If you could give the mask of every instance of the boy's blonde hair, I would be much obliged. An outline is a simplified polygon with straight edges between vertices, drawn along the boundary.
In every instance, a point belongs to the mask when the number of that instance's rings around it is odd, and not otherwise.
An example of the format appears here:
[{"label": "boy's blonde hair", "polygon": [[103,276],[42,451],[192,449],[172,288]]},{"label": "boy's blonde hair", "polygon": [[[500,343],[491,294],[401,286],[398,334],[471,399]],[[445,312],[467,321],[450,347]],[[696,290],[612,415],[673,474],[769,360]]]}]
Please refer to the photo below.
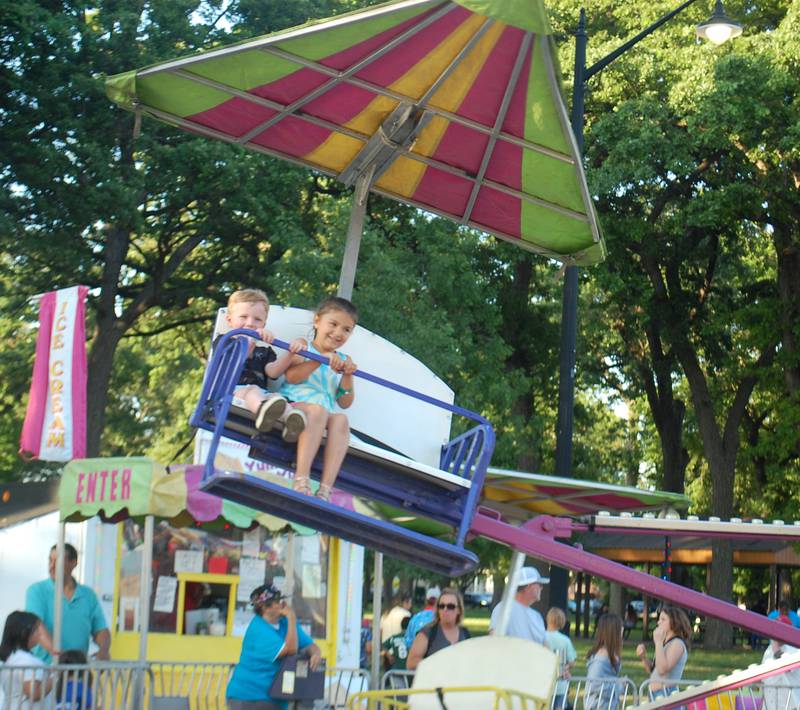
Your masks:
[{"label": "boy's blonde hair", "polygon": [[265,292],[259,289],[242,289],[234,292],[229,296],[227,307],[228,309],[232,308],[235,304],[242,303],[263,303],[267,310],[269,307],[269,300]]},{"label": "boy's blonde hair", "polygon": [[551,607],[546,614],[546,621],[548,626],[554,627],[559,630],[565,626],[566,622],[566,616],[563,610],[557,607]]}]

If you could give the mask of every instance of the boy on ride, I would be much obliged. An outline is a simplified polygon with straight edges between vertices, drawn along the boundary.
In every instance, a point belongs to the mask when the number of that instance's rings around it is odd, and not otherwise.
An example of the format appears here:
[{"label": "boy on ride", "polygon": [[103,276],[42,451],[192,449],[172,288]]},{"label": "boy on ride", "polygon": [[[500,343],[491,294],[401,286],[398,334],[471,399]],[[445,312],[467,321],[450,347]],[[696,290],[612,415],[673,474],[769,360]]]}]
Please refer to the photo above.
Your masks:
[{"label": "boy on ride", "polygon": [[[306,347],[307,343],[303,338],[296,338],[290,344],[290,349],[278,356],[271,347],[256,345],[256,341],[250,339],[248,355],[237,385],[233,393],[245,402],[246,407],[256,415],[255,424],[258,430],[264,432],[271,430],[275,422],[279,421],[283,423],[282,437],[288,442],[295,442],[306,425],[306,418],[303,412],[288,405],[287,398],[267,390],[268,378],[277,380],[290,366],[295,353]],[[275,336],[265,328],[269,311],[269,302],[265,293],[257,289],[242,289],[230,294],[225,320],[230,329],[244,328],[256,331],[264,342],[271,343]]]}]

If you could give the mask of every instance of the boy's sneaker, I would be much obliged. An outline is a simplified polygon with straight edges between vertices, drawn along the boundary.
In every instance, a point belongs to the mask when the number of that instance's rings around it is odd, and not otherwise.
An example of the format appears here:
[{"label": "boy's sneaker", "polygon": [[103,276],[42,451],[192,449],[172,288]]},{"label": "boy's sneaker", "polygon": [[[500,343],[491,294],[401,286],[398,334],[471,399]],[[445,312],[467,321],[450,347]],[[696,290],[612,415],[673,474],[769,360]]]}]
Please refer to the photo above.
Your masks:
[{"label": "boy's sneaker", "polygon": [[255,422],[256,429],[261,432],[267,432],[271,430],[274,424],[284,412],[287,406],[287,400],[279,394],[262,401],[257,412]]},{"label": "boy's sneaker", "polygon": [[307,422],[305,414],[297,408],[290,408],[288,412],[282,417],[283,423],[283,427],[282,436],[284,441],[288,443],[293,443],[297,441],[300,433],[304,430]]}]

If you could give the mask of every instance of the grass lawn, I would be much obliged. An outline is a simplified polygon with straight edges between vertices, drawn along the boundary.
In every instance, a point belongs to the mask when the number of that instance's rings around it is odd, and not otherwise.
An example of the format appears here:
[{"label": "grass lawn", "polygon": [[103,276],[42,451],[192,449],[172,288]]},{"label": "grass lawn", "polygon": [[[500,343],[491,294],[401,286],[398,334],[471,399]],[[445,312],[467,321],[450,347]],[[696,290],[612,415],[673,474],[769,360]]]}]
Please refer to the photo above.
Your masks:
[{"label": "grass lawn", "polygon": [[[694,680],[709,680],[761,661],[763,650],[754,651],[739,646],[727,651],[705,651],[702,647],[692,646],[683,677]],[[638,685],[648,677],[635,654],[636,645],[641,641],[641,628],[637,628],[632,633],[630,638],[623,643],[622,674],[629,677]],[[490,614],[486,609],[468,609],[463,623],[472,635],[487,634]],[[586,671],[585,659],[586,654],[593,644],[592,639],[572,639],[578,655],[578,661],[574,671],[575,675],[584,676]],[[652,654],[652,640],[647,646]]]}]

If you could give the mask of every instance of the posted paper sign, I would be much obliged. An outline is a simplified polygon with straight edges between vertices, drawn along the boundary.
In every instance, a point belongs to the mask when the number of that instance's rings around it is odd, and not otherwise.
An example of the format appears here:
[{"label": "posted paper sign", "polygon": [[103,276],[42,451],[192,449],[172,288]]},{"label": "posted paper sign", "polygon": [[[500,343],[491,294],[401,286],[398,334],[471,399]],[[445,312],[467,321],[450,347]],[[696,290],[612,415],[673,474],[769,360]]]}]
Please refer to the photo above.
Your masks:
[{"label": "posted paper sign", "polygon": [[185,572],[186,573],[203,573],[203,551],[187,550],[179,550],[175,552],[174,565],[174,569],[175,573]]},{"label": "posted paper sign", "polygon": [[239,568],[240,580],[237,592],[237,601],[249,601],[251,592],[257,587],[264,584],[266,569],[266,560],[255,558],[246,558],[242,557],[240,561]]},{"label": "posted paper sign", "polygon": [[258,557],[261,549],[261,528],[257,526],[254,530],[245,532],[243,536],[242,549],[242,556],[247,557]]},{"label": "posted paper sign", "polygon": [[157,584],[153,608],[153,612],[171,613],[174,609],[178,581],[176,577],[166,576],[159,576]]}]

